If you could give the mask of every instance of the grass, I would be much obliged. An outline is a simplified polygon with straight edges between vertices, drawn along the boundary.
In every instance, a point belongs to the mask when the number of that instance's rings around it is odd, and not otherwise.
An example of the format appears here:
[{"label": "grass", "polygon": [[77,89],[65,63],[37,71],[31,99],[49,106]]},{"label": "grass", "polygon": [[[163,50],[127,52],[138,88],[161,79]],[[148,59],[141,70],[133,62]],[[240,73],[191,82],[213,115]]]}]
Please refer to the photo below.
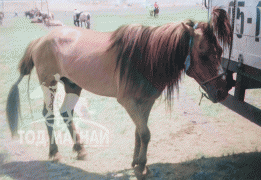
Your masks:
[{"label": "grass", "polygon": [[[207,21],[207,12],[203,10],[199,9],[180,9],[179,8],[177,12],[168,11],[164,12],[164,11],[160,12],[158,18],[150,17],[148,13],[146,14],[137,13],[131,12],[126,9],[126,10],[122,15],[118,15],[111,12],[99,13],[92,13],[91,18],[91,29],[104,32],[113,31],[122,25],[127,24],[131,24],[135,23],[142,24],[146,26],[158,26],[171,22],[182,21],[180,20],[190,19],[198,21]],[[64,12],[59,12],[59,17],[63,18],[63,23],[70,26],[74,26],[73,24],[72,17],[67,14],[66,16]]]}]

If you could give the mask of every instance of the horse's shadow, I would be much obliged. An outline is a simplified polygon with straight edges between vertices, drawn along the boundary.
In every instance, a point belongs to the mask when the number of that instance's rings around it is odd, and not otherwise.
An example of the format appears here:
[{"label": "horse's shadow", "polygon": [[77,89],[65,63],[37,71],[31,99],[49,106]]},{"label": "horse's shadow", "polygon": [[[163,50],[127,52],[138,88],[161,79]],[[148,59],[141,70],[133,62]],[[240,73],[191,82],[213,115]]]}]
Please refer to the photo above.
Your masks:
[{"label": "horse's shadow", "polygon": [[[203,157],[195,160],[178,163],[158,163],[149,165],[150,173],[150,177],[146,179],[154,180],[177,179],[191,180],[210,179],[260,179],[261,175],[261,152],[253,152],[251,153],[246,153],[236,154],[220,157],[213,157],[207,158]],[[85,171],[79,168],[60,163],[53,163],[49,161],[38,161],[18,162],[4,163],[8,155],[2,153],[0,156],[0,177],[4,177],[16,179],[52,179],[76,179],[107,180],[111,179],[122,180],[135,179],[135,177],[132,169],[127,169],[115,172],[111,172],[106,174],[102,174]]]}]

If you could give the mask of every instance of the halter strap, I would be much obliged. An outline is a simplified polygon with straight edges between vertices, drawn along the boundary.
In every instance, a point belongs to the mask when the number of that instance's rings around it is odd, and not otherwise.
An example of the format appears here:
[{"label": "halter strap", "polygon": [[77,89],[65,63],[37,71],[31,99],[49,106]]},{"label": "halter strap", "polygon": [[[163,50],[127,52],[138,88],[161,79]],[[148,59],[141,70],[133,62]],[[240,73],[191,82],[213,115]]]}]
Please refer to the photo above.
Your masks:
[{"label": "halter strap", "polygon": [[[192,48],[194,44],[194,37],[192,36],[190,36],[189,46],[190,50],[189,54],[186,59],[185,64],[185,72],[189,69],[190,65],[191,57],[190,55],[192,51]],[[198,23],[196,23],[193,27],[193,29],[197,29],[198,25]]]}]

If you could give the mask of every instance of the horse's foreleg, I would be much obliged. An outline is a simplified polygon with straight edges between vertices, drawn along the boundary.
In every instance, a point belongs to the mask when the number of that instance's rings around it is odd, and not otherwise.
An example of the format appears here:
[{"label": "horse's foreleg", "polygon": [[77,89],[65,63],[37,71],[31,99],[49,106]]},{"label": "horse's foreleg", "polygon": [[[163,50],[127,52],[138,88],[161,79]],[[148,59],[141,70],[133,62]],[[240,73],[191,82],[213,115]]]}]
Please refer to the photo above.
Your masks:
[{"label": "horse's foreleg", "polygon": [[73,116],[74,108],[76,104],[78,101],[82,88],[81,88],[75,84],[69,83],[69,80],[67,79],[63,79],[63,81],[65,85],[65,89],[66,93],[64,101],[62,106],[60,109],[61,116],[64,118],[64,121],[67,125],[69,131],[74,142],[73,150],[77,152],[78,154],[77,158],[78,160],[82,160],[86,158],[87,153],[83,145],[81,144],[80,139],[79,133],[76,130],[75,124],[74,124],[73,120]]},{"label": "horse's foreleg", "polygon": [[60,161],[62,157],[58,151],[58,147],[55,141],[53,128],[54,126],[54,118],[53,105],[56,91],[57,87],[57,83],[58,82],[54,81],[51,83],[47,85],[49,86],[42,85],[42,89],[44,94],[44,103],[43,116],[44,116],[46,120],[46,124],[48,132],[49,138],[49,158],[53,158],[53,161]]},{"label": "horse's foreleg", "polygon": [[137,163],[138,163],[138,159],[140,150],[141,144],[140,136],[137,128],[136,127],[135,134],[135,145],[133,158],[132,167],[134,168]]},{"label": "horse's foreleg", "polygon": [[146,101],[144,101],[144,102],[132,99],[125,98],[123,99],[118,99],[118,102],[123,105],[130,116],[136,125],[135,140],[134,158],[132,164],[133,168],[136,164],[135,170],[137,178],[141,177],[146,165],[147,159],[147,152],[148,144],[150,140],[150,133],[149,129],[147,125],[148,118],[152,107],[154,103],[154,100]]}]

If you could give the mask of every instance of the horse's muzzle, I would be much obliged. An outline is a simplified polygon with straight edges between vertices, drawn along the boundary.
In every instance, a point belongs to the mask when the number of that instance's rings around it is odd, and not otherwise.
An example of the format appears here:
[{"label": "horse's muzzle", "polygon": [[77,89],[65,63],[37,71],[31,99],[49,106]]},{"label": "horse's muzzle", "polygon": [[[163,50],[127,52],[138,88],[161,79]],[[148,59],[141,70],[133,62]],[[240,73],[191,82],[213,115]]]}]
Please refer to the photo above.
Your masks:
[{"label": "horse's muzzle", "polygon": [[228,96],[228,91],[225,89],[226,90],[222,89],[216,89],[214,86],[206,84],[207,85],[203,85],[201,86],[208,95],[208,98],[214,103],[220,102],[225,100]]}]

